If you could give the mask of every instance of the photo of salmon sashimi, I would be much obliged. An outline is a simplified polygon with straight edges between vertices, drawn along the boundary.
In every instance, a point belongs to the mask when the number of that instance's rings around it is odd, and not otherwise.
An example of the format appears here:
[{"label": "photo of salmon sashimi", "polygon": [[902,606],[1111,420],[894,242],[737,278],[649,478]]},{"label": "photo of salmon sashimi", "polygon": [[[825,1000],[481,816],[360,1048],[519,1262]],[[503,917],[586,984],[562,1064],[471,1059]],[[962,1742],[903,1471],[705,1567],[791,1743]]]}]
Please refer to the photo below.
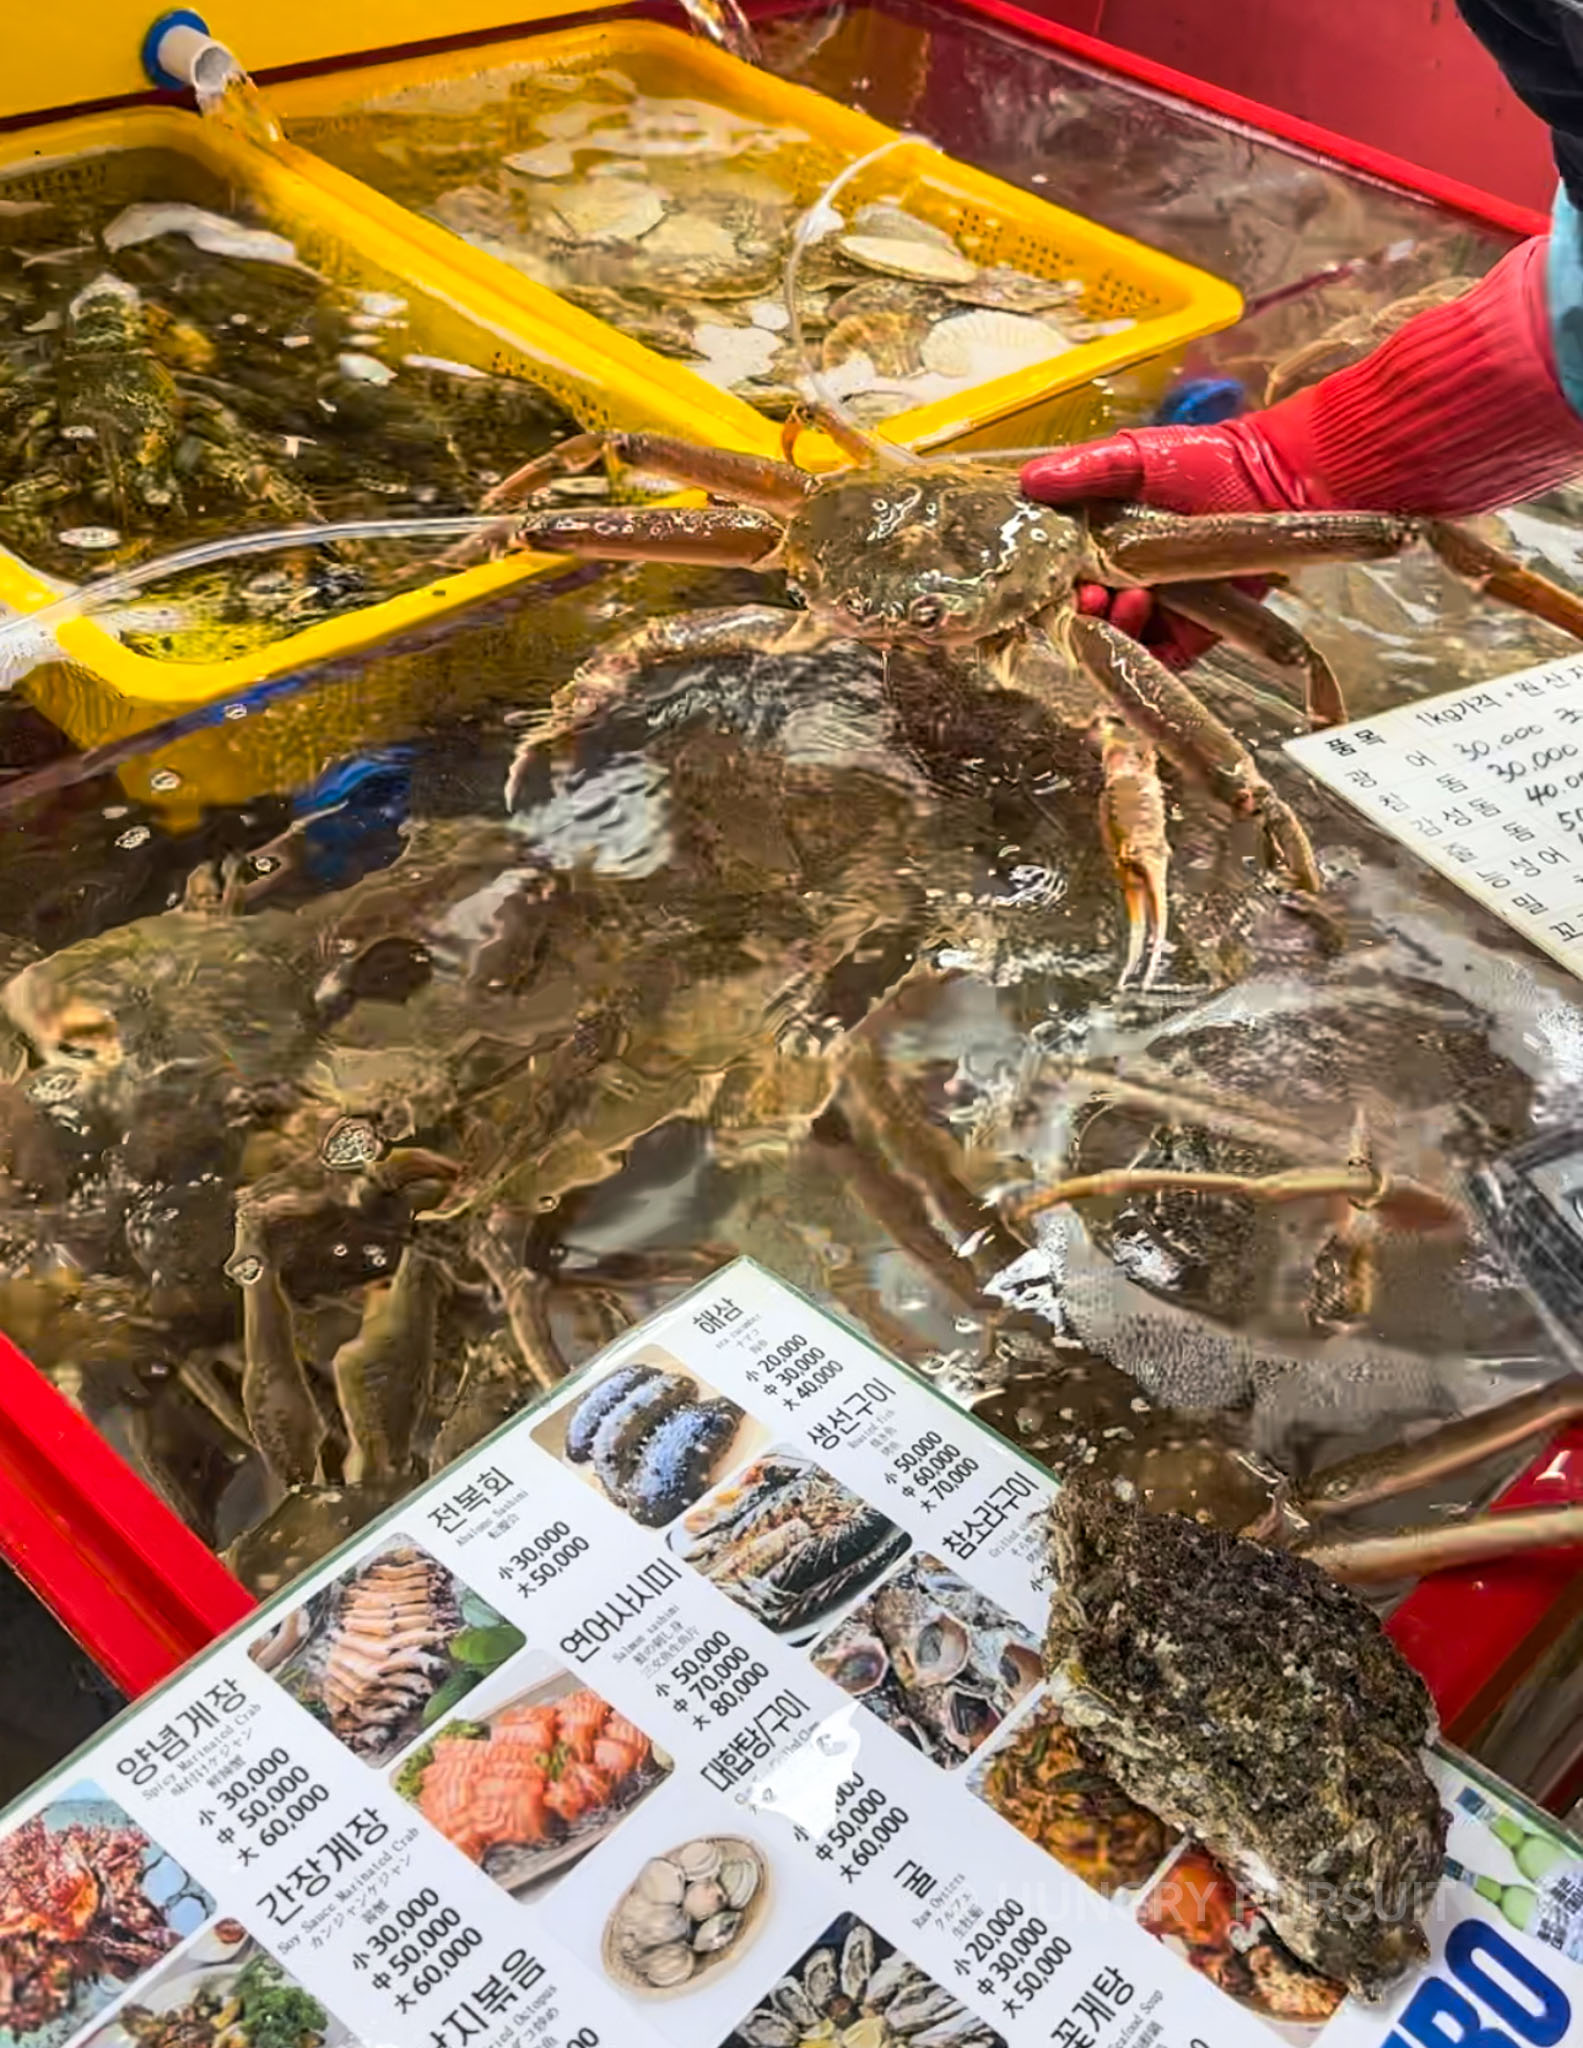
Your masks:
[{"label": "photo of salmon sashimi", "polygon": [[602,1839],[670,1772],[671,1762],[640,1728],[569,1674],[560,1671],[478,1719],[454,1719],[418,1748],[394,1776],[395,1787],[434,1827],[503,1887],[520,1896],[568,1866]]}]

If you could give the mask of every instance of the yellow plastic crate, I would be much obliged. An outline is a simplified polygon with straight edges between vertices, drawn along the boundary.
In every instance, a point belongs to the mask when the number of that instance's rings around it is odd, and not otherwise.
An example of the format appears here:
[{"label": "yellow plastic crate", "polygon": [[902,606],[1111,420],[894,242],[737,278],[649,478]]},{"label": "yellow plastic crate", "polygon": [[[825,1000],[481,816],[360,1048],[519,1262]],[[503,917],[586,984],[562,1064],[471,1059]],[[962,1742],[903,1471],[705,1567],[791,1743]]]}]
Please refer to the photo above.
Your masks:
[{"label": "yellow plastic crate", "polygon": [[[812,204],[839,169],[892,140],[896,132],[813,91],[777,79],[692,36],[654,23],[618,21],[469,50],[418,57],[271,87],[270,100],[291,135],[286,158],[349,209],[360,207],[392,237],[404,233],[433,263],[506,297],[534,288],[509,265],[418,214],[367,182],[379,155],[372,131],[383,105],[490,101],[506,104],[545,71],[572,75],[614,65],[647,94],[705,101],[766,126],[799,128],[811,141],[797,156],[798,204]],[[1084,410],[1064,401],[1098,379],[1145,360],[1163,357],[1239,318],[1243,301],[1233,286],[919,144],[895,149],[843,190],[843,210],[884,196],[952,234],[966,255],[983,265],[1008,264],[1040,277],[1081,280],[1089,318],[1133,317],[1134,326],[945,400],[898,414],[878,430],[886,438],[920,451],[970,440],[978,446],[1034,445],[1061,437]],[[680,364],[649,354],[655,376],[698,383]],[[798,458],[814,467],[836,458],[831,449],[818,459],[804,443]],[[336,160],[350,157],[363,168],[355,178]]]},{"label": "yellow plastic crate", "polygon": [[[693,378],[679,379],[651,353],[522,279],[506,297],[487,280],[434,274],[419,246],[298,176],[289,166],[198,117],[173,110],[133,109],[17,133],[0,141],[0,196],[29,198],[67,189],[76,196],[191,198],[191,191],[137,189],[148,166],[199,178],[211,204],[246,202],[259,221],[290,238],[308,265],[344,285],[396,294],[406,301],[413,343],[421,351],[538,385],[584,425],[655,429],[735,448],[772,452],[774,439],[752,409]],[[30,693],[60,703],[67,731],[87,745],[188,706],[234,695],[265,678],[367,648],[514,587],[545,570],[547,557],[518,556],[443,577],[428,586],[321,622],[234,659],[204,662],[163,659],[128,649],[88,617],[67,623],[55,635],[70,668],[91,673],[103,690],[45,679]],[[0,549],[0,608],[35,611],[57,594],[13,555]]]}]

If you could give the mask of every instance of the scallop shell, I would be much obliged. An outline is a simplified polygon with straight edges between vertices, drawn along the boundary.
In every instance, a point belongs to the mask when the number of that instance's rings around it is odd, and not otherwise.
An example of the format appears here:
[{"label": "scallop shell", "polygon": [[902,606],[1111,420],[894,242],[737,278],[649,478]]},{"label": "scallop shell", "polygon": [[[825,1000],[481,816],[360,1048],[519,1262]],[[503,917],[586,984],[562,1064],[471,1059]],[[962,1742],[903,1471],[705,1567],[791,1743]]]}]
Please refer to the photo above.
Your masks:
[{"label": "scallop shell", "polygon": [[693,1973],[695,1962],[691,1947],[686,1942],[675,1942],[652,1950],[642,1957],[639,1966],[642,1975],[650,1985],[657,1989],[668,1989],[684,1983]]},{"label": "scallop shell", "polygon": [[746,1907],[756,1893],[759,1885],[759,1872],[756,1859],[728,1856],[723,1859],[718,1880],[727,1902],[732,1908],[739,1911]]},{"label": "scallop shell", "polygon": [[853,218],[852,232],[860,236],[921,243],[958,253],[955,241],[948,232],[896,205],[884,203],[873,203],[861,207]]},{"label": "scallop shell", "polygon": [[997,310],[981,309],[942,320],[924,340],[920,353],[926,368],[940,374],[979,382],[1042,362],[1067,351],[1073,345],[1041,320]]},{"label": "scallop shell", "polygon": [[569,143],[562,141],[554,141],[503,158],[506,168],[534,178],[555,179],[570,175],[575,167],[575,155]]},{"label": "scallop shell", "polygon": [[715,1877],[721,1866],[723,1855],[720,1843],[712,1838],[699,1838],[684,1845],[675,1852],[674,1860],[690,1882]]},{"label": "scallop shell", "polygon": [[681,1905],[687,1882],[685,1875],[675,1862],[665,1857],[653,1857],[645,1864],[634,1884],[633,1892],[645,1900],[664,1905]]},{"label": "scallop shell", "polygon": [[734,1939],[741,1924],[741,1914],[730,1910],[722,1910],[705,1919],[693,1935],[692,1944],[695,1951],[701,1954],[715,1953],[727,1947]]},{"label": "scallop shell", "polygon": [[861,267],[886,275],[951,284],[965,284],[977,275],[977,266],[954,247],[940,247],[931,242],[888,236],[850,234],[839,237],[838,248]]},{"label": "scallop shell", "polygon": [[632,181],[611,179],[596,186],[574,187],[558,195],[550,214],[560,230],[560,239],[577,243],[609,244],[636,241],[658,226],[665,218],[665,204],[654,188]]}]

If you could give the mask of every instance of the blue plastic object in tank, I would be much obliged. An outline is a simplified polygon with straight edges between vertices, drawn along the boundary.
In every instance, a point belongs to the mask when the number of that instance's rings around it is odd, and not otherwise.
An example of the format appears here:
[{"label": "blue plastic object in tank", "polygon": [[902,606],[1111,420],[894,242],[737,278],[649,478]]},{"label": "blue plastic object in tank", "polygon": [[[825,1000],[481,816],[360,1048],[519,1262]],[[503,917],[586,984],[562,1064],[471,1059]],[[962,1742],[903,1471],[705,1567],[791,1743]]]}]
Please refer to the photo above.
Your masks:
[{"label": "blue plastic object in tank", "polygon": [[211,33],[205,19],[188,9],[177,9],[163,14],[155,19],[146,33],[141,46],[140,57],[145,74],[153,85],[163,90],[178,91],[185,89],[186,81],[172,75],[160,64],[158,53],[164,37],[174,28],[189,28],[205,36]]},{"label": "blue plastic object in tank", "polygon": [[1240,383],[1234,378],[1199,377],[1181,379],[1164,398],[1154,417],[1155,425],[1216,425],[1235,418],[1248,409],[1246,395]]}]

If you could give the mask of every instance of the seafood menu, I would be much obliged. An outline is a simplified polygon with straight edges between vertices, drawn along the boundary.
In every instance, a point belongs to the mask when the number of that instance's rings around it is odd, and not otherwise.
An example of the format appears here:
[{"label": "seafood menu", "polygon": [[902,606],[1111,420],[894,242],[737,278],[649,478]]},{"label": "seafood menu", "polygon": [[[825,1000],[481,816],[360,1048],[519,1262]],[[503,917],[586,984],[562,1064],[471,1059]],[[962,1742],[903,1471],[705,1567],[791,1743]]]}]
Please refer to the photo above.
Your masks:
[{"label": "seafood menu", "polygon": [[344,2042],[476,2048],[905,2048],[1224,2048],[1313,2039],[1330,2048],[1553,2048],[1583,2029],[1583,1844],[1449,1755],[1432,1760],[1453,1823],[1427,1963],[1382,2006],[1360,2006],[1292,1954],[1211,1858],[1133,1803],[1080,1753],[1041,1681],[1043,1518],[1050,1478],[865,1339],[750,1262],[740,1260],[639,1329],[293,1586],[115,1725],[0,1820],[0,2048],[338,2048]]},{"label": "seafood menu", "polygon": [[1395,708],[1381,715],[1287,741],[1286,751],[1314,776],[1574,973],[1583,975],[1583,657],[1566,657],[1525,671]]}]

